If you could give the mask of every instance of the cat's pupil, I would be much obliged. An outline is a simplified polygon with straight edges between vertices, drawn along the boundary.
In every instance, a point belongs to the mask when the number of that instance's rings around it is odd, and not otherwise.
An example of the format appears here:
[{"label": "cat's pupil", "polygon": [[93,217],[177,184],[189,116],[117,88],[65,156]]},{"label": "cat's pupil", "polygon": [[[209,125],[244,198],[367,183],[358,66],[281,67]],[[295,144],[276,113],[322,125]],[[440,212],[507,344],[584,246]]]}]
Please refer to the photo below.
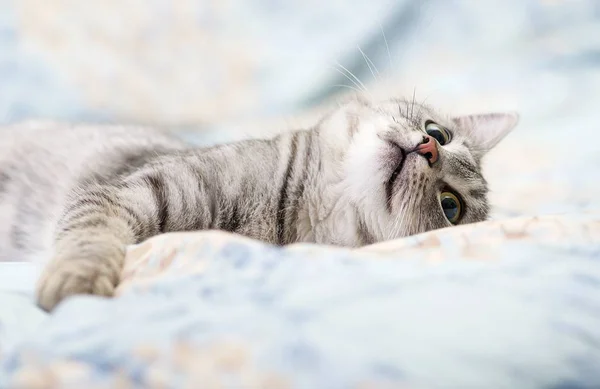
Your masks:
[{"label": "cat's pupil", "polygon": [[441,204],[444,212],[447,218],[451,221],[455,219],[458,215],[458,205],[455,200],[449,197],[447,197],[442,199]]},{"label": "cat's pupil", "polygon": [[440,145],[444,145],[446,142],[445,143],[445,138],[441,131],[437,129],[430,129],[432,130],[428,130],[427,133],[438,141]]}]

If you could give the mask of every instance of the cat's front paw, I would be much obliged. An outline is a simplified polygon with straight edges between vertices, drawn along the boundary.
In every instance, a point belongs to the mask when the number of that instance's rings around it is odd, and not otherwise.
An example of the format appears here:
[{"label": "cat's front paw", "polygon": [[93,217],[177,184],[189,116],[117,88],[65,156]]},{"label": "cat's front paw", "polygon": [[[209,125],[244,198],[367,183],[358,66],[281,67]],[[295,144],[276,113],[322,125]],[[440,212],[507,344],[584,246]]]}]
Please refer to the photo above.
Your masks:
[{"label": "cat's front paw", "polygon": [[109,297],[113,295],[115,288],[119,283],[121,258],[115,258],[111,261],[106,258],[101,260],[57,256],[51,260],[44,270],[38,282],[37,289],[37,303],[43,310],[50,311],[64,299],[70,296],[84,294],[96,295]]}]

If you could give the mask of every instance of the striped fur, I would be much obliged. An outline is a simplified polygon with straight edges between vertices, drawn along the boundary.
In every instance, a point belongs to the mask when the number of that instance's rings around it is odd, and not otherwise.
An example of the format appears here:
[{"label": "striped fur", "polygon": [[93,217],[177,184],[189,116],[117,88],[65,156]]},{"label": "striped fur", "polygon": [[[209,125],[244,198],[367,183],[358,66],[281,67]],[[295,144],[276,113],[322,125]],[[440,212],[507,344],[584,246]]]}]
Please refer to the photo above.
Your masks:
[{"label": "striped fur", "polygon": [[[451,186],[460,192],[467,205],[463,222],[481,221],[487,217],[486,184],[480,172],[480,157],[515,125],[514,116],[502,115],[448,119],[422,105],[395,100],[374,105],[355,99],[333,111],[311,129],[284,133],[272,139],[250,140],[204,149],[195,149],[153,129],[115,126],[71,126],[55,123],[21,123],[2,131],[7,135],[0,146],[0,210],[4,218],[0,231],[0,254],[2,260],[49,259],[38,285],[38,303],[48,311],[67,296],[85,293],[110,296],[118,283],[126,246],[165,232],[213,229],[225,230],[280,245],[296,242],[309,242],[357,246],[448,226],[439,203],[439,192],[442,184]],[[405,157],[399,179],[392,192],[386,195],[385,185],[399,161],[392,143],[408,150],[416,146],[422,138],[424,120],[433,120],[455,131],[454,142],[440,151],[440,163],[430,168],[424,158],[413,153]]]}]

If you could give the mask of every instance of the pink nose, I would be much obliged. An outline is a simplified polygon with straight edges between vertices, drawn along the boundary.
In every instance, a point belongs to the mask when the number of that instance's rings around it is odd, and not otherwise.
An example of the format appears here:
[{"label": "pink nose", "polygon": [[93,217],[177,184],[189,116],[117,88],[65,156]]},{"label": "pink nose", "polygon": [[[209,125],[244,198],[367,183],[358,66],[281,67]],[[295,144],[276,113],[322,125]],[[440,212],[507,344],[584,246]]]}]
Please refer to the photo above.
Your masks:
[{"label": "pink nose", "polygon": [[434,164],[438,159],[439,155],[436,140],[432,137],[428,135],[424,135],[422,143],[417,146],[416,152],[424,156],[428,160],[430,164]]}]

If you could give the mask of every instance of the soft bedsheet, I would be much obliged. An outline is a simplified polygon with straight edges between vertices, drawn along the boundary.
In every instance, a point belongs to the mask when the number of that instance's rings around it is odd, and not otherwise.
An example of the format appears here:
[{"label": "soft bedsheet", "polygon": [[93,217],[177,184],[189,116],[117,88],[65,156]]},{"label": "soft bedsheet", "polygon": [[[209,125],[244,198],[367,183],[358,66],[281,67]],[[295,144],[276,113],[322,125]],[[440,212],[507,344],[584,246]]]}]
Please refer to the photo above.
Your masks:
[{"label": "soft bedsheet", "polygon": [[[596,1],[489,0],[370,1],[360,2],[254,2],[154,1],[141,4],[136,0],[92,2],[0,0],[0,123],[40,117],[74,121],[93,120],[167,124],[190,141],[206,145],[305,125],[338,99],[336,93],[358,87],[331,68],[337,60],[365,83],[367,97],[413,96],[456,113],[508,109],[518,110],[523,118],[518,128],[487,157],[484,165],[494,212],[490,222],[428,233],[354,251],[306,245],[280,249],[226,234],[212,232],[164,235],[130,248],[118,299],[71,298],[49,317],[30,303],[36,266],[0,264],[0,388],[91,387],[220,388],[573,388],[600,388],[600,147],[598,142],[600,87],[600,9]],[[361,50],[374,61],[373,75]]]},{"label": "soft bedsheet", "polygon": [[113,300],[90,297],[73,298],[57,310],[37,332],[4,357],[0,367],[0,387],[54,387],[251,388],[597,388],[600,380],[600,213],[586,215],[512,219],[442,230],[352,251],[307,245],[278,248],[219,232],[185,233],[159,236],[130,249],[119,296]]}]

